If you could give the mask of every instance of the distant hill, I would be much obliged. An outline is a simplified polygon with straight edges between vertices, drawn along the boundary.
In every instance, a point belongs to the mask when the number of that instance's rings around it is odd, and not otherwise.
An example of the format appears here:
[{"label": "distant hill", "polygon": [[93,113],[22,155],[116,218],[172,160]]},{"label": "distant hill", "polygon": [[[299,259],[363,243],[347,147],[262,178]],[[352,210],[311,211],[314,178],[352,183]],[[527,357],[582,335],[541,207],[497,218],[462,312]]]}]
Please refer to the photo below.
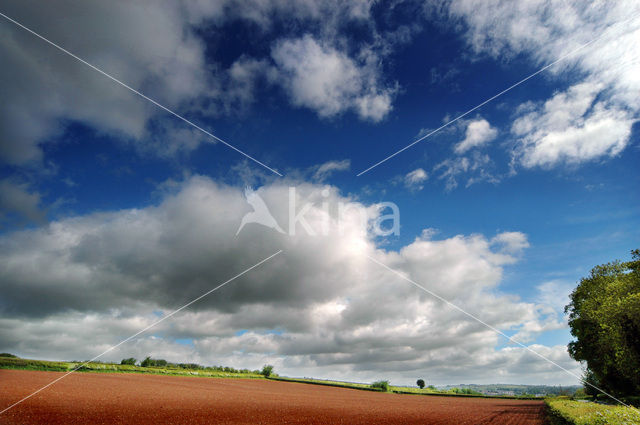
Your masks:
[{"label": "distant hill", "polygon": [[459,385],[450,385],[439,387],[447,390],[453,388],[468,388],[486,395],[514,395],[516,396],[525,394],[538,395],[556,395],[573,394],[578,389],[583,387],[578,385],[566,386],[531,385],[503,384],[461,384]]}]

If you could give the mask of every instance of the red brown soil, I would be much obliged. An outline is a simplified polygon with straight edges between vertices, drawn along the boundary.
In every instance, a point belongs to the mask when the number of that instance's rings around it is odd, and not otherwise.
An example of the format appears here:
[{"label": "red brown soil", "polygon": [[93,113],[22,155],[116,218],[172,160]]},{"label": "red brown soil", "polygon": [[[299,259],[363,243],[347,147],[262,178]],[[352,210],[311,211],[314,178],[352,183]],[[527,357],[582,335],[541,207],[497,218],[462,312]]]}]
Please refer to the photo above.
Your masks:
[{"label": "red brown soil", "polygon": [[[517,424],[536,425],[545,424],[543,402],[500,399],[486,399],[389,394],[314,385],[250,379],[225,379],[127,374],[74,373],[6,412],[0,415],[0,424],[259,424],[406,424]],[[8,406],[59,377],[62,373],[33,371],[0,370],[0,411]]]}]

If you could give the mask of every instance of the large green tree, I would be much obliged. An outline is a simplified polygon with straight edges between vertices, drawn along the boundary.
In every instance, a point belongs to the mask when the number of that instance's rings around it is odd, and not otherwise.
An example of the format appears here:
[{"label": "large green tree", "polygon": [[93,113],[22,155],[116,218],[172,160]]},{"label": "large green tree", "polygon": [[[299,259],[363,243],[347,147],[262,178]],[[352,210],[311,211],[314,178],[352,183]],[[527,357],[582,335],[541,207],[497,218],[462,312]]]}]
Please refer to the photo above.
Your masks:
[{"label": "large green tree", "polygon": [[568,349],[571,356],[576,360],[586,362],[588,381],[610,392],[620,395],[640,395],[640,250],[636,249],[632,253],[632,260],[627,262],[617,261],[594,267],[589,276],[582,279],[571,295],[571,301],[564,310],[569,314],[569,324],[572,335],[577,339],[569,344]]}]

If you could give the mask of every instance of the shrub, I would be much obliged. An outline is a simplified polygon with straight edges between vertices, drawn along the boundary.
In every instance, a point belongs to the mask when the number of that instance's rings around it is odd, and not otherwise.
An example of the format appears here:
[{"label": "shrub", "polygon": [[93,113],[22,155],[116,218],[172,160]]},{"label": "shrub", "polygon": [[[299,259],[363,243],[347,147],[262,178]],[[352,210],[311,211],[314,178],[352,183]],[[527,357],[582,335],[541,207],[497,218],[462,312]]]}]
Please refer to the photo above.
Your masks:
[{"label": "shrub", "polygon": [[416,382],[417,386],[421,389],[423,389],[425,386],[425,381],[422,379],[418,379]]},{"label": "shrub", "polygon": [[177,365],[177,366],[183,369],[203,369],[204,367],[198,364],[194,363],[181,363]]},{"label": "shrub", "polygon": [[481,393],[477,391],[473,390],[469,388],[453,388],[449,391],[455,394],[468,395],[481,395]]},{"label": "shrub", "polygon": [[573,397],[579,399],[588,397],[587,396],[587,394],[584,388],[578,388],[575,392],[573,396]]},{"label": "shrub", "polygon": [[0,353],[0,357],[17,358],[18,358],[18,356],[8,353]]},{"label": "shrub", "polygon": [[389,381],[385,380],[380,380],[382,381],[377,381],[371,384],[371,388],[375,388],[385,392],[388,392],[389,390]]},{"label": "shrub", "polygon": [[274,368],[274,366],[270,365],[264,365],[260,373],[264,376],[268,378],[269,377],[272,375]]},{"label": "shrub", "polygon": [[153,359],[149,356],[147,356],[140,364],[140,366],[145,367],[163,367],[168,365],[167,361],[163,359]]},{"label": "shrub", "polygon": [[122,359],[120,364],[123,365],[135,365],[137,361],[137,359],[133,358],[125,358],[127,359]]}]

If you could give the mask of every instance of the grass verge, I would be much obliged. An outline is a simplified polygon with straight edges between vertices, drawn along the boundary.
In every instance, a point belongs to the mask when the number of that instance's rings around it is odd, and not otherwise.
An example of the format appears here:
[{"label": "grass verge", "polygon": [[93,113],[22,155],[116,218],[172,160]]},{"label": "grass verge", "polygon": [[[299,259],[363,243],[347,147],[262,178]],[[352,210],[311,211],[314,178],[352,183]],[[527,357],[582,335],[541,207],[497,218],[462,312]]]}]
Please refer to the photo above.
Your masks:
[{"label": "grass verge", "polygon": [[590,402],[582,402],[561,398],[550,398],[545,400],[546,405],[547,404],[550,421],[552,425],[640,425],[640,412],[631,408],[620,406],[613,406]]},{"label": "grass verge", "polygon": [[[180,376],[191,376],[225,378],[246,378],[263,379],[263,375],[252,373],[235,373],[216,370],[212,368],[192,369],[186,369],[178,367],[146,367],[106,363],[90,362],[76,371],[81,372],[114,373],[139,373]],[[81,365],[84,362],[67,362],[47,361],[5,357],[0,357],[0,369],[11,369],[30,370],[49,371],[68,372]]]}]

